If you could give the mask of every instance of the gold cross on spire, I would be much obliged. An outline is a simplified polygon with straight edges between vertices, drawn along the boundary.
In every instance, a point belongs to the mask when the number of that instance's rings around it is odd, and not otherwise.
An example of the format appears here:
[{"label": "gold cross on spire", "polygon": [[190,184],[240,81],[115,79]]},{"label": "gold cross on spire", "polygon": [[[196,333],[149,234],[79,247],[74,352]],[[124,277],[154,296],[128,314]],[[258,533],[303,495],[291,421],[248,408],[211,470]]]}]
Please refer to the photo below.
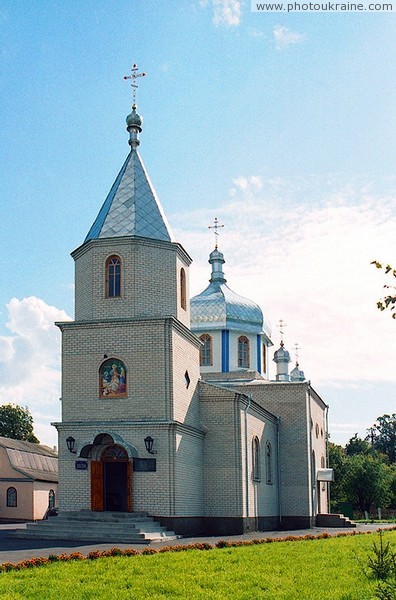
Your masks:
[{"label": "gold cross on spire", "polygon": [[281,345],[283,346],[284,344],[283,339],[284,333],[283,328],[287,326],[284,322],[283,319],[280,319],[277,325],[277,326],[279,329],[281,337]]},{"label": "gold cross on spire", "polygon": [[124,80],[128,80],[128,79],[132,80],[131,86],[133,89],[133,105],[136,105],[136,90],[138,87],[136,81],[138,77],[143,77],[147,75],[145,72],[139,73],[137,72],[138,68],[137,64],[133,64],[131,71],[132,74],[128,76],[124,76],[123,78]]},{"label": "gold cross on spire", "polygon": [[217,217],[215,217],[213,226],[208,226],[209,229],[214,229],[215,241],[215,248],[217,251],[218,247],[218,238],[219,234],[217,230],[220,228],[223,228],[224,226],[223,224],[219,224]]}]

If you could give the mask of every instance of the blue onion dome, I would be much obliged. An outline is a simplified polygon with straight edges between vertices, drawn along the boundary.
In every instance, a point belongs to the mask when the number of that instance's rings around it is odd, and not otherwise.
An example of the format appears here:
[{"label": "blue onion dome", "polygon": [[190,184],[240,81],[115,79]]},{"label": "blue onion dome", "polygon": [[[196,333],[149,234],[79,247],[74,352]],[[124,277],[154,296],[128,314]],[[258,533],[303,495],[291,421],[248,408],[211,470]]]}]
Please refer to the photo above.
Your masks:
[{"label": "blue onion dome", "polygon": [[289,351],[287,351],[284,347],[284,343],[285,342],[281,341],[280,348],[276,351],[275,351],[273,360],[276,362],[289,362],[291,361]]},{"label": "blue onion dome", "polygon": [[127,116],[126,121],[127,125],[127,129],[130,127],[134,127],[138,129],[140,132],[142,129],[143,118],[136,112],[137,106],[136,104],[133,104],[132,108],[132,112]]},{"label": "blue onion dome", "polygon": [[294,382],[301,382],[305,380],[305,376],[303,371],[299,369],[299,363],[296,363],[296,364],[295,368],[291,371],[290,376],[290,380]]},{"label": "blue onion dome", "polygon": [[212,266],[212,272],[209,285],[203,292],[193,297],[190,302],[191,312],[191,329],[197,332],[218,329],[225,329],[260,334],[265,333],[269,338],[271,334],[270,324],[265,320],[261,309],[256,303],[237,294],[228,287],[222,268],[224,262],[224,255],[216,248],[210,255],[209,262]]}]

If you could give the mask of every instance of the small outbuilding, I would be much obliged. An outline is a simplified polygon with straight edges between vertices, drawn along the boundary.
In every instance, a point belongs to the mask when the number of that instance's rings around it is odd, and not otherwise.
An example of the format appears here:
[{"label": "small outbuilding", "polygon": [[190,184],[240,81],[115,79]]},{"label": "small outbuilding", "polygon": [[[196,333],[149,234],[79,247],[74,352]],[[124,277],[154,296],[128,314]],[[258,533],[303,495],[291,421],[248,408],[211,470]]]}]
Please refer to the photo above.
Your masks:
[{"label": "small outbuilding", "polygon": [[56,451],[46,446],[29,442],[0,437],[0,520],[39,520],[45,517],[48,509],[53,507],[57,504],[58,482],[58,456]]}]

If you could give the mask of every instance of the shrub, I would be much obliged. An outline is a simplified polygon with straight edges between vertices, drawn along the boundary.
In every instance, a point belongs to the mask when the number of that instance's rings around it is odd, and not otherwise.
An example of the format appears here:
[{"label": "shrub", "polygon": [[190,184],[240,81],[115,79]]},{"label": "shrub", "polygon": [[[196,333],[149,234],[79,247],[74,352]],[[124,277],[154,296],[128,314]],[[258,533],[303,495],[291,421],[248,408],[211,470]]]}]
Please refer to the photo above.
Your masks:
[{"label": "shrub", "polygon": [[122,556],[124,553],[124,551],[119,548],[114,547],[107,551],[107,556]]},{"label": "shrub", "polygon": [[124,555],[127,556],[135,556],[139,554],[140,553],[136,550],[132,548],[128,548],[124,550]]},{"label": "shrub", "polygon": [[391,548],[389,542],[385,544],[384,543],[382,530],[379,530],[379,545],[374,540],[372,549],[375,556],[368,556],[368,567],[373,577],[380,580],[385,580],[393,576],[396,578],[396,553]]},{"label": "shrub", "polygon": [[96,551],[92,551],[88,553],[87,558],[87,559],[92,560],[98,559],[99,558],[103,556],[103,553],[97,550]]},{"label": "shrub", "polygon": [[144,555],[148,555],[157,554],[158,552],[158,550],[154,548],[148,547],[144,549],[142,553]]}]

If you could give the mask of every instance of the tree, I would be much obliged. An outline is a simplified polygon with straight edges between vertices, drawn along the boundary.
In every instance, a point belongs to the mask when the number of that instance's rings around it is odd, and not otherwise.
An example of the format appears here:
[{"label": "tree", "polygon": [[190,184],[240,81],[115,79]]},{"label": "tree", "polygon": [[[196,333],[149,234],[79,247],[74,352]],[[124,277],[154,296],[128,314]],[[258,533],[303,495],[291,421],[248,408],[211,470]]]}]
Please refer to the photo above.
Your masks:
[{"label": "tree", "polygon": [[[396,319],[396,286],[384,285],[385,289],[391,290],[391,292],[377,302],[377,306],[379,310],[383,311],[389,308],[392,314],[392,318]],[[396,279],[396,269],[392,269],[394,268],[388,264],[385,266],[381,263],[377,261],[371,261],[378,269],[384,269],[386,274],[391,273]]]},{"label": "tree", "polygon": [[392,472],[391,493],[391,500],[390,504],[391,508],[396,509],[396,465],[392,465],[392,469],[391,467]]},{"label": "tree", "polygon": [[17,405],[8,404],[0,406],[0,436],[20,440],[36,443],[40,443],[33,432],[33,419],[27,407],[23,408]]},{"label": "tree", "polygon": [[334,510],[338,510],[338,505],[346,500],[344,490],[344,481],[346,468],[347,458],[344,448],[331,442],[329,444],[329,467],[334,470],[334,482],[331,483],[330,493],[331,509]]},{"label": "tree", "polygon": [[358,454],[369,454],[372,450],[371,446],[366,439],[361,439],[357,433],[349,440],[345,447],[346,455],[351,456]]},{"label": "tree", "polygon": [[385,414],[377,419],[377,421],[370,430],[372,434],[373,444],[374,449],[386,455],[391,464],[396,463],[396,412],[391,415]]},{"label": "tree", "polygon": [[344,489],[347,500],[353,504],[356,509],[369,512],[372,507],[377,507],[386,508],[389,504],[391,500],[391,493],[392,473],[391,468],[379,459],[375,457],[362,454],[358,454],[349,457],[346,466],[344,480]]}]

